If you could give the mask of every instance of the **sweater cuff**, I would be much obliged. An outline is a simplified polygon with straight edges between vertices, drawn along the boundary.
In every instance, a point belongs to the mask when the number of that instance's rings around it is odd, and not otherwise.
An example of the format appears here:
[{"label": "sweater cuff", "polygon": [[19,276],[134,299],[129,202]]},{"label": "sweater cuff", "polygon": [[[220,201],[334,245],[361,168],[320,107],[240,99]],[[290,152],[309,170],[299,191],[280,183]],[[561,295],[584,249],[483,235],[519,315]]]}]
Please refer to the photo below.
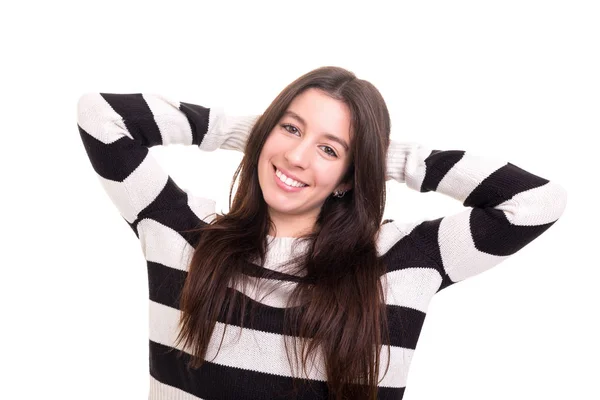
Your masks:
[{"label": "sweater cuff", "polygon": [[204,138],[199,146],[201,150],[212,151],[219,149],[236,150],[244,153],[247,140],[253,127],[260,115],[244,116],[235,116],[227,115],[222,107],[216,107],[211,109],[209,117],[209,126]]},{"label": "sweater cuff", "polygon": [[386,180],[393,179],[399,182],[404,183],[406,180],[405,172],[407,159],[410,154],[421,146],[415,142],[402,142],[391,140],[387,152],[386,175]]}]

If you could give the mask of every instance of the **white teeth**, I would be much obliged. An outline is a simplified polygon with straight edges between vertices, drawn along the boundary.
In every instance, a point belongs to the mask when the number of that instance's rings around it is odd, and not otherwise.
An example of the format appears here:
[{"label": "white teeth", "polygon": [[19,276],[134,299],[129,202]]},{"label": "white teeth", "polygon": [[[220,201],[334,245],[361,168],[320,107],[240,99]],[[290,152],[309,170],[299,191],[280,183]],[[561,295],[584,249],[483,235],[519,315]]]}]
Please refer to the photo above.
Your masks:
[{"label": "white teeth", "polygon": [[280,180],[286,184],[286,185],[296,187],[303,187],[308,185],[303,184],[292,179],[288,177],[280,171],[277,168],[276,173],[276,174]]}]

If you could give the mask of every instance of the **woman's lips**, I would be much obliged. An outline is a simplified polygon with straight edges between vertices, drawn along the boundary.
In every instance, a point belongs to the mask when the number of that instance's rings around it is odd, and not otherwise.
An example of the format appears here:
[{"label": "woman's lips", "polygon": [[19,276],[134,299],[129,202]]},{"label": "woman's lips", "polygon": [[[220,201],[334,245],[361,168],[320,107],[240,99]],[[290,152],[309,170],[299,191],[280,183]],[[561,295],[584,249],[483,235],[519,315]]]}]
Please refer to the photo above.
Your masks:
[{"label": "woman's lips", "polygon": [[273,177],[275,181],[275,182],[279,187],[287,192],[297,192],[309,186],[297,187],[289,186],[280,180],[276,174],[277,169],[273,164]]}]

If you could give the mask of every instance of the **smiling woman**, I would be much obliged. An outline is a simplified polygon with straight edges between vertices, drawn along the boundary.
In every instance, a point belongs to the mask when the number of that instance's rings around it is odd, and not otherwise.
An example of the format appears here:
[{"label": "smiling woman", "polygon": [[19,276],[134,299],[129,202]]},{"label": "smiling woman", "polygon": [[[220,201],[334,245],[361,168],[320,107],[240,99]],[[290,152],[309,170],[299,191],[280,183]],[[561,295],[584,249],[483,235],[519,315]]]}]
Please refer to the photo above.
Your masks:
[{"label": "smiling woman", "polygon": [[[559,219],[567,203],[563,187],[502,160],[486,158],[458,150],[436,150],[414,143],[390,141],[390,119],[383,97],[373,85],[340,67],[322,67],[304,74],[286,87],[260,116],[233,117],[197,104],[176,101],[156,94],[84,94],[78,102],[78,127],[83,144],[104,188],[139,239],[147,262],[150,303],[150,398],[191,399],[401,399],[405,391],[409,369],[431,298],[442,289],[494,267],[538,237]],[[231,149],[245,152],[231,185],[229,213],[217,214],[213,200],[194,196],[181,189],[156,162],[147,148],[172,143],[196,145],[202,150]],[[452,197],[466,207],[462,212],[433,220],[403,222],[388,220],[382,223],[386,183],[391,178],[418,192],[434,191]],[[239,177],[239,186],[231,203],[234,181]]]},{"label": "smiling woman", "polygon": [[[381,361],[390,358],[372,351],[389,342],[382,279],[386,264],[378,257],[376,243],[385,204],[386,154],[389,145],[390,123],[388,110],[380,93],[373,85],[341,67],[322,67],[303,75],[285,88],[258,119],[249,134],[242,161],[234,177],[240,176],[239,185],[228,214],[218,215],[210,225],[199,228],[201,232],[182,293],[182,328],[178,338],[186,345],[195,345],[193,366],[200,366],[214,328],[201,321],[217,321],[222,304],[229,304],[228,311],[245,310],[248,302],[257,314],[267,312],[262,305],[251,301],[246,286],[254,282],[256,293],[264,294],[260,287],[275,279],[280,283],[273,288],[284,302],[277,320],[275,332],[282,334],[282,359],[296,360],[285,369],[285,375],[292,378],[289,386],[277,384],[279,396],[300,390],[303,397],[316,381],[323,381],[318,399],[330,392],[333,398],[377,398]],[[401,370],[387,376],[398,385],[385,396],[398,397],[402,390]],[[266,269],[258,274],[250,273],[257,281],[248,279],[247,259]],[[230,287],[241,288],[232,294],[227,291],[227,282],[233,282]],[[210,294],[212,308],[201,301]],[[269,267],[272,256],[279,265]],[[273,267],[281,275],[271,276]],[[316,364],[307,361],[316,355]],[[294,354],[289,354],[288,341]],[[287,286],[287,295],[280,293]]]},{"label": "smiling woman", "polygon": [[[275,226],[271,235],[293,237],[302,232],[310,232],[314,228],[324,201],[336,191],[348,192],[353,184],[341,181],[350,166],[351,160],[346,143],[351,141],[350,111],[342,101],[333,98],[321,90],[310,88],[296,97],[289,106],[283,117],[270,133],[263,147],[258,163],[258,177],[264,199],[268,205],[269,217]],[[299,127],[290,124],[295,120]],[[288,178],[297,183],[286,182]],[[276,176],[272,176],[275,168]],[[322,132],[337,132],[335,134]]]}]

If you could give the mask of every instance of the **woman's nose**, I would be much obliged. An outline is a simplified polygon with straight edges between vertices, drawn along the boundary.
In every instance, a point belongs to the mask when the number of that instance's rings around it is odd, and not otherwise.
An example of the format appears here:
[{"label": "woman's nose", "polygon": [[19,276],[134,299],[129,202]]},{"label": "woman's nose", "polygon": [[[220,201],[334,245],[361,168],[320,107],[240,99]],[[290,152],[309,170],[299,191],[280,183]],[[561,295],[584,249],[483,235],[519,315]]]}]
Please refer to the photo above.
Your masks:
[{"label": "woman's nose", "polygon": [[301,142],[291,147],[286,153],[285,156],[290,165],[300,166],[298,167],[306,168],[310,161],[311,154],[310,153],[311,148],[309,142]]}]

